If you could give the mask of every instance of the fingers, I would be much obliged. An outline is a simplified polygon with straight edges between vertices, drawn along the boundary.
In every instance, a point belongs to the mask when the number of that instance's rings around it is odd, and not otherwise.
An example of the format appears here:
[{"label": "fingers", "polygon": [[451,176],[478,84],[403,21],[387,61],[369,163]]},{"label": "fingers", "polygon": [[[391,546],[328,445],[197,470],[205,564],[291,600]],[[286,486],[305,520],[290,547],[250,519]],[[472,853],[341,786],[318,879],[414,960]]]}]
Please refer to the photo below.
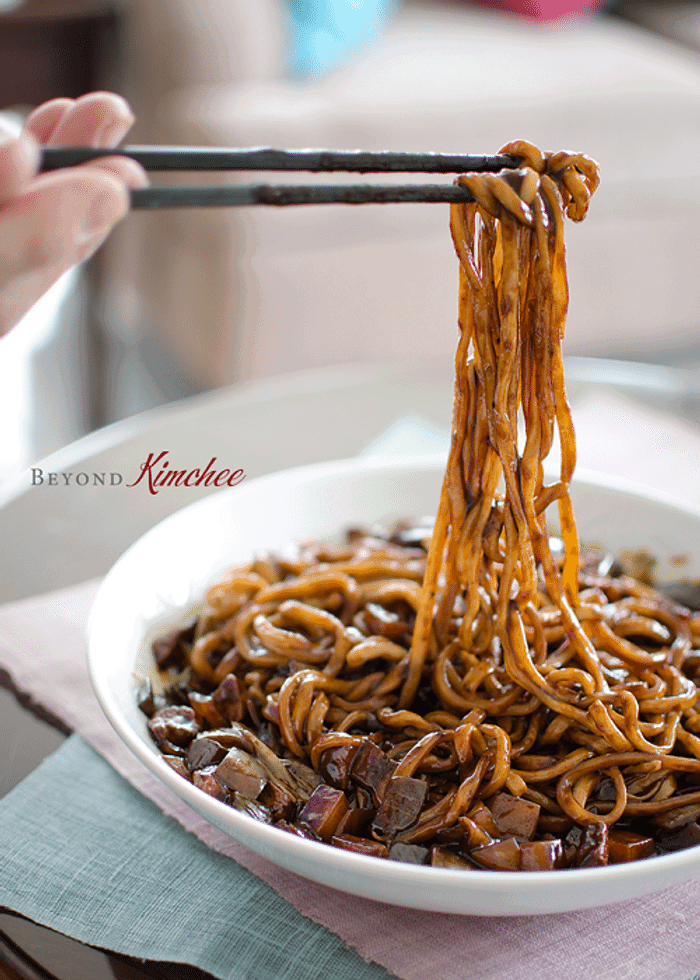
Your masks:
[{"label": "fingers", "polygon": [[0,224],[0,290],[13,280],[30,274],[40,267],[62,263],[66,268],[78,260],[76,256],[107,230],[127,212],[129,204],[127,189],[121,181],[106,173],[85,170],[51,174],[37,181],[30,191],[5,206]]},{"label": "fingers", "polygon": [[85,145],[99,148],[117,145],[134,121],[128,103],[117,95],[98,91],[77,99],[54,99],[31,112],[20,139],[4,138],[0,127],[0,336],[16,324],[46,289],[70,266],[87,258],[99,247],[115,223],[127,213],[129,206],[129,188],[144,186],[148,181],[145,171],[134,161],[120,156],[111,156],[76,167],[36,176],[40,155],[40,145]]},{"label": "fingers", "polygon": [[127,101],[114,93],[97,92],[82,96],[78,100],[56,99],[41,106],[28,117],[25,129],[46,145],[83,145],[97,148],[114,146],[121,140],[133,123],[134,118]]},{"label": "fingers", "polygon": [[[50,235],[45,257],[47,265],[54,258],[56,237],[51,228],[51,214],[61,194],[64,225],[66,267],[87,257],[102,241],[112,226],[126,212],[128,201],[127,189],[147,185],[148,179],[142,167],[128,158],[113,156],[36,178],[25,188],[25,203],[15,202],[14,219],[22,229],[29,210],[35,207],[36,235]],[[119,143],[133,122],[133,115],[127,102],[120,96],[105,92],[94,92],[76,99],[55,99],[41,106],[29,115],[25,127],[25,135],[51,145],[84,145],[104,147]],[[37,264],[31,257],[41,253],[34,243],[16,256],[15,267],[26,269]],[[28,231],[21,240],[30,242]],[[6,214],[0,210],[0,220]]]},{"label": "fingers", "polygon": [[0,291],[14,279],[29,275],[42,266],[53,267],[58,264],[66,268],[85,259],[97,248],[116,222],[127,213],[129,205],[128,188],[142,186],[147,182],[142,170],[134,161],[119,157],[104,158],[101,168],[83,167],[50,173],[35,179],[24,195],[4,205],[0,217]]},{"label": "fingers", "polygon": [[0,335],[16,323],[33,304],[41,293],[70,266],[85,258],[98,247],[115,222],[127,212],[129,205],[128,191],[121,179],[104,172],[78,169],[61,173],[50,174],[36,181],[31,190],[5,206],[0,223]]},{"label": "fingers", "polygon": [[[128,104],[122,97],[109,92],[96,92],[81,97],[76,100],[61,98],[44,104],[29,115],[24,130],[35,137],[40,143],[48,145],[84,145],[100,148],[117,146],[135,120]],[[145,186],[148,182],[145,171],[138,164],[120,157],[121,162],[114,163],[116,158],[103,158],[84,165],[79,169],[89,168],[116,176],[130,187]]]}]

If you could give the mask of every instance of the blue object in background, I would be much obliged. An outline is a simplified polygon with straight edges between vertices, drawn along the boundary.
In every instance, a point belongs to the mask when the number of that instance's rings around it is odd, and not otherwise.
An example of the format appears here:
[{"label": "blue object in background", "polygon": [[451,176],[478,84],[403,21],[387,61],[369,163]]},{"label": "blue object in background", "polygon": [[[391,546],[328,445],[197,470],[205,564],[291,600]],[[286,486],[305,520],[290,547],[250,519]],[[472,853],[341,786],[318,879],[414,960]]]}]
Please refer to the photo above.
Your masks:
[{"label": "blue object in background", "polygon": [[363,46],[385,24],[397,0],[288,0],[291,41],[286,73],[292,77],[307,78],[317,77],[334,69]]}]

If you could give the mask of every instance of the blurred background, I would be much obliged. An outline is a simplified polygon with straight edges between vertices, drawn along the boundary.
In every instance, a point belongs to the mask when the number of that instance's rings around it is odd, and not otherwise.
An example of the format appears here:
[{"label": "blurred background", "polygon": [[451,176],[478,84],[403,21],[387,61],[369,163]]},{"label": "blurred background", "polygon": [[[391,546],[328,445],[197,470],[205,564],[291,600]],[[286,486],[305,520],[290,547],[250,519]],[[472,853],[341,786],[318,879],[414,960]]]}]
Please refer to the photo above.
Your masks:
[{"label": "blurred background", "polygon": [[[611,6],[589,0],[514,0],[485,4],[467,0],[0,0],[0,105],[12,110],[18,126],[27,109],[51,97],[108,88],[126,95],[138,117],[130,142],[240,146],[319,147],[492,153],[511,138],[527,138],[547,150],[580,149],[600,160],[603,180],[584,225],[568,229],[570,308],[566,352],[686,366],[700,360],[700,3],[629,0]],[[0,481],[98,426],[201,391],[308,367],[374,362],[450,368],[456,343],[457,268],[449,239],[447,205],[406,205],[133,213],[87,267],[65,278],[0,346]]]}]

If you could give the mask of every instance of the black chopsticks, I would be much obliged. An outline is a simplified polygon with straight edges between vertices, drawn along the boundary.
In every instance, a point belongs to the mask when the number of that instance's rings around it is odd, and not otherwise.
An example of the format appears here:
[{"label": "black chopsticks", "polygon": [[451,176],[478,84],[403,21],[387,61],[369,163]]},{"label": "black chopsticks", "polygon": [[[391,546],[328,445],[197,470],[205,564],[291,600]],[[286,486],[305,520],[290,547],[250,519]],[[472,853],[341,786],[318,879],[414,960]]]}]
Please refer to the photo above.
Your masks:
[{"label": "black chopsticks", "polygon": [[466,188],[449,184],[419,185],[384,185],[359,184],[355,185],[282,185],[208,186],[160,186],[131,191],[132,207],[139,209],[152,209],[176,207],[211,207],[232,206],[237,207],[255,205],[284,206],[310,204],[341,204],[467,202],[475,200]]},{"label": "black chopsticks", "polygon": [[[224,149],[214,147],[125,146],[117,149],[47,147],[43,149],[42,170],[47,171],[80,164],[105,156],[124,155],[137,161],[150,171],[235,171],[242,170],[371,173],[462,173],[472,171],[493,172],[518,166],[518,159],[504,154],[476,155],[425,153],[310,150],[283,150],[268,148]],[[406,185],[286,185],[262,184],[256,185],[182,186],[162,185],[132,191],[132,206],[137,209],[263,205],[280,206],[307,204],[363,204],[370,203],[471,201],[472,197],[465,188],[450,184]]]},{"label": "black chopsticks", "polygon": [[518,166],[517,158],[505,154],[479,155],[425,153],[310,150],[284,150],[268,148],[223,149],[215,147],[155,146],[124,146],[116,149],[49,147],[43,149],[43,170],[51,170],[75,165],[104,156],[123,155],[132,158],[150,171],[217,171],[240,170],[377,173],[382,172],[456,173],[472,171],[497,171],[505,167]]}]

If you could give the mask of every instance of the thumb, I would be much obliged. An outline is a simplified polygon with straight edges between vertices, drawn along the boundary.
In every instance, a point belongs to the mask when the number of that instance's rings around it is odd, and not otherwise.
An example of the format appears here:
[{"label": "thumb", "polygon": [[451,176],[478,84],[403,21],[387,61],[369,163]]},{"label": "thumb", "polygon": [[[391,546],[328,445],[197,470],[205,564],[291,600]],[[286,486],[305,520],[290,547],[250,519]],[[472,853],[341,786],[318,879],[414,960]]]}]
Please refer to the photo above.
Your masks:
[{"label": "thumb", "polygon": [[128,191],[122,183],[107,173],[78,170],[50,174],[35,181],[30,192],[0,208],[0,291],[15,280],[47,267],[65,269],[82,258],[81,253],[87,244],[105,232],[128,211],[129,203]]}]

